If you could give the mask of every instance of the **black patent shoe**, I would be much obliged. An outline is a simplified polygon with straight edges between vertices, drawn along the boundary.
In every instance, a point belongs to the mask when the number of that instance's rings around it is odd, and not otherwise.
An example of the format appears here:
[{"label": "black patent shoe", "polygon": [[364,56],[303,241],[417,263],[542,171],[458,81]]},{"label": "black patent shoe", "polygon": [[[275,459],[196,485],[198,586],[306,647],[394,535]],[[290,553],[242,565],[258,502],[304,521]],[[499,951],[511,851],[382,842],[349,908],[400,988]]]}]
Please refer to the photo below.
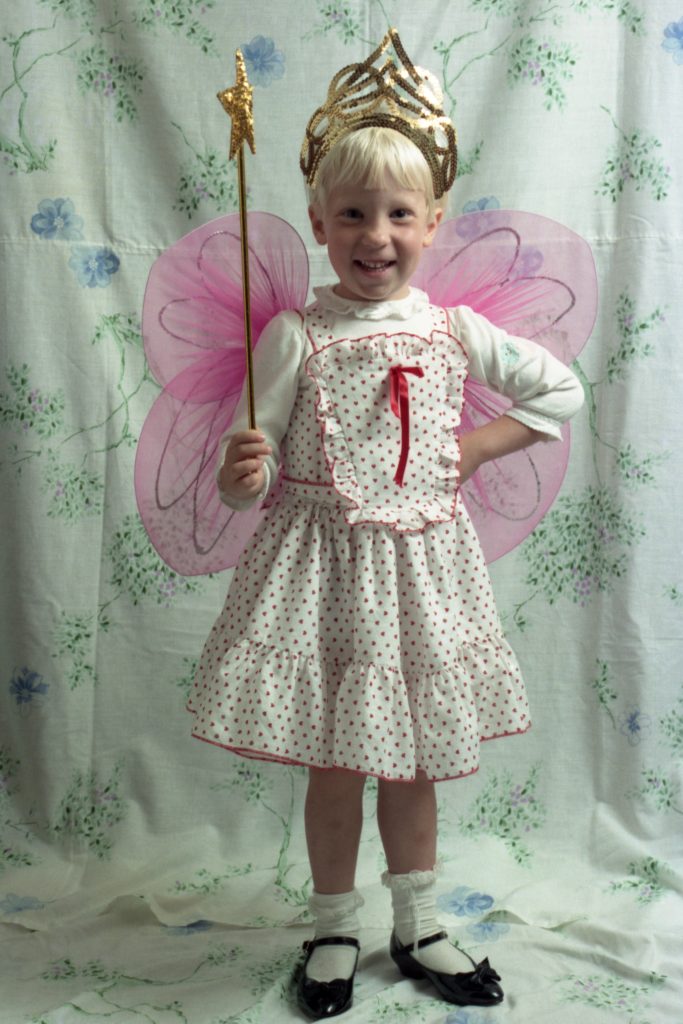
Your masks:
[{"label": "black patent shoe", "polygon": [[[491,1006],[499,1004],[504,999],[504,993],[499,984],[500,977],[490,965],[488,959],[484,959],[478,964],[466,953],[474,968],[471,972],[449,974],[432,970],[417,961],[411,954],[412,946],[402,946],[393,932],[390,944],[390,955],[404,976],[417,979],[428,978],[446,1001],[459,1005]],[[446,932],[442,931],[417,942],[417,947],[422,948],[440,940],[448,938]]]},{"label": "black patent shoe", "polygon": [[309,978],[306,973],[307,964],[316,947],[323,945],[343,945],[354,946],[358,952],[361,946],[356,938],[342,936],[332,936],[304,942],[303,946],[306,956],[304,960],[298,967],[295,975],[297,1004],[302,1012],[311,1020],[318,1020],[338,1015],[351,1008],[352,1003],[354,978],[358,962],[358,954],[351,978],[345,979],[340,978],[327,982],[322,982]]}]

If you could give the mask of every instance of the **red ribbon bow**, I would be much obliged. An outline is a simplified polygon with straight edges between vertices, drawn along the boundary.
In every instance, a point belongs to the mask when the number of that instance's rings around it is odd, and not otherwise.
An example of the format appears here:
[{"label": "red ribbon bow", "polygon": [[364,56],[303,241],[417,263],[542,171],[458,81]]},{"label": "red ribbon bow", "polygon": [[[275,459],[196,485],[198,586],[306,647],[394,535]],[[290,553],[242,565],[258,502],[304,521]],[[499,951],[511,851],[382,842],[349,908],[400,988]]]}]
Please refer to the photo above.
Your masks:
[{"label": "red ribbon bow", "polygon": [[409,454],[410,442],[409,407],[409,394],[408,381],[405,375],[409,373],[421,378],[425,375],[422,368],[413,366],[392,366],[390,370],[390,399],[392,412],[399,418],[401,425],[401,451],[399,461],[394,480],[399,486],[403,486],[404,474]]}]

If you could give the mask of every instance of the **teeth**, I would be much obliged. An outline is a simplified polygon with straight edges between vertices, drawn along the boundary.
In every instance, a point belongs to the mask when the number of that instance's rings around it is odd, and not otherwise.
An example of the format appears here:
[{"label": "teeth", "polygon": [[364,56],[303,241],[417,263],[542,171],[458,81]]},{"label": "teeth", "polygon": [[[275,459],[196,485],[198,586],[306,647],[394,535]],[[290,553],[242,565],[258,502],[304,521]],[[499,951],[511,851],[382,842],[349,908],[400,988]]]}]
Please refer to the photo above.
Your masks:
[{"label": "teeth", "polygon": [[386,261],[378,262],[362,261],[362,260],[358,262],[363,266],[370,269],[380,269],[386,267],[390,265],[390,263]]}]

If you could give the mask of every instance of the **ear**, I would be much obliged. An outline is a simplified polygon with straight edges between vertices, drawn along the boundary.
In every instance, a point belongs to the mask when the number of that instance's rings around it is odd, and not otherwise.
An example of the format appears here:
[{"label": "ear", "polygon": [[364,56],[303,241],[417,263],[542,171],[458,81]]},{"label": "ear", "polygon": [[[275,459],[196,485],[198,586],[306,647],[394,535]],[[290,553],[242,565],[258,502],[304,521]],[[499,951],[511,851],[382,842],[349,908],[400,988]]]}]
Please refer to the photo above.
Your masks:
[{"label": "ear", "polygon": [[313,235],[318,244],[323,245],[327,243],[323,219],[319,211],[314,204],[308,207],[308,213],[312,228]]},{"label": "ear", "polygon": [[432,221],[427,225],[425,235],[423,239],[423,247],[429,247],[433,241],[438,227],[443,217],[444,211],[438,208],[434,212]]}]

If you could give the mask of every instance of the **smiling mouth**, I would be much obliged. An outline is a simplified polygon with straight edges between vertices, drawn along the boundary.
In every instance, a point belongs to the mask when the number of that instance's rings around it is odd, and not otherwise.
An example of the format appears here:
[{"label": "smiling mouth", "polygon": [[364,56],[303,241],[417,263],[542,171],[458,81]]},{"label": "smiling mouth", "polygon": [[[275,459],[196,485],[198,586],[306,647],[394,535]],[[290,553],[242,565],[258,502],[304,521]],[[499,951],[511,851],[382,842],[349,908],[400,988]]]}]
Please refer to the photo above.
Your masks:
[{"label": "smiling mouth", "polygon": [[385,270],[391,267],[395,264],[395,261],[374,261],[354,260],[355,264],[365,271],[373,272],[377,272]]}]

